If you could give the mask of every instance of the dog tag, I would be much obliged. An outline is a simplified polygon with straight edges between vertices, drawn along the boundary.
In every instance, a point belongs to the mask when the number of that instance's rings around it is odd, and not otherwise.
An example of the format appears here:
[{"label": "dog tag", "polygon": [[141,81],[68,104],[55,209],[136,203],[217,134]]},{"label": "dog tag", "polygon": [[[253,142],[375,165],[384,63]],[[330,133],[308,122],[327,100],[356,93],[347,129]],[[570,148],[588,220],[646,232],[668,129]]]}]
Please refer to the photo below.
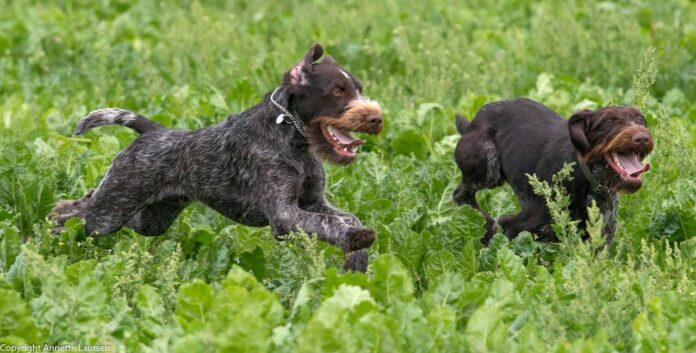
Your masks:
[{"label": "dog tag", "polygon": [[281,113],[281,114],[278,115],[276,119],[276,124],[280,124],[284,121],[284,117],[285,115]]}]

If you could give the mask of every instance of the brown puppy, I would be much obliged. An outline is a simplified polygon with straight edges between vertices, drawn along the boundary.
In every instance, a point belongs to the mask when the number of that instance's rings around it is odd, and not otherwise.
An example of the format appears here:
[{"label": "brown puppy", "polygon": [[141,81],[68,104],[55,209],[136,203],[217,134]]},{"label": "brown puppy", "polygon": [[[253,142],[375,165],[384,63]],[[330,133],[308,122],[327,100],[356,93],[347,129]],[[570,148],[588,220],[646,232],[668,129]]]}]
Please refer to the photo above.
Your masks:
[{"label": "brown puppy", "polygon": [[556,236],[551,228],[551,219],[544,199],[534,193],[526,174],[535,175],[540,179],[548,181],[567,163],[575,162],[573,180],[565,185],[571,197],[570,213],[573,218],[581,221],[581,228],[587,219],[587,208],[595,199],[605,219],[604,233],[610,243],[616,228],[618,192],[633,193],[641,187],[641,174],[649,169],[649,165],[641,162],[653,149],[654,144],[643,115],[635,107],[606,107],[595,111],[583,110],[566,120],[540,103],[525,98],[491,103],[482,107],[470,124],[459,115],[456,122],[458,130],[462,135],[455,152],[455,159],[462,174],[462,182],[452,194],[456,203],[469,205],[479,211],[486,220],[486,233],[481,241],[486,245],[497,230],[496,222],[477,203],[475,195],[478,190],[496,187],[508,182],[519,199],[522,209],[519,214],[502,216],[497,222],[504,230],[506,237],[513,238],[523,231],[535,233],[543,240],[555,240]]}]

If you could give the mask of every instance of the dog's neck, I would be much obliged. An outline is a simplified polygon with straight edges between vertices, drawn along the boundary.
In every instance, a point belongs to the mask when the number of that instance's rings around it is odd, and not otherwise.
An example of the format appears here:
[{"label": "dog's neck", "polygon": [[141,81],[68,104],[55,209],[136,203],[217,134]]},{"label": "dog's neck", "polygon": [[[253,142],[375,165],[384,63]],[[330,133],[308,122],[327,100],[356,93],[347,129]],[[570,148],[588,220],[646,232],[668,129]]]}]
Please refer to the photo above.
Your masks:
[{"label": "dog's neck", "polygon": [[603,185],[597,176],[592,172],[591,167],[587,162],[583,156],[578,153],[576,158],[578,166],[582,173],[584,177],[590,185],[590,192],[596,197],[605,197],[609,196],[612,197],[614,196],[611,190],[607,186]]},{"label": "dog's neck", "polygon": [[[269,99],[271,103],[280,113],[276,116],[275,121],[276,124],[289,123],[295,126],[298,132],[305,138],[307,137],[306,127],[305,127],[303,122],[299,116],[295,107],[295,103],[293,97],[284,92],[287,89],[283,86],[279,86],[270,94]],[[278,97],[283,97],[283,100],[279,100]],[[278,91],[284,91],[281,93]]]}]

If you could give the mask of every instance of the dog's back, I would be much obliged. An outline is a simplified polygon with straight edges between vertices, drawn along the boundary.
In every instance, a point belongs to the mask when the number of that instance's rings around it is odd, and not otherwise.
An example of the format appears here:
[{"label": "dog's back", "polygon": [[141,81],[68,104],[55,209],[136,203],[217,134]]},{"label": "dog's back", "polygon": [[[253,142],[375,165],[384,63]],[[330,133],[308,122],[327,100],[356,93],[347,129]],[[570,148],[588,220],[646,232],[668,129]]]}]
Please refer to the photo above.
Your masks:
[{"label": "dog's back", "polygon": [[550,148],[557,151],[558,148],[572,150],[572,146],[568,139],[567,121],[540,103],[527,99],[515,99],[490,103],[483,106],[477,113],[474,119],[469,124],[461,117],[457,117],[457,127],[462,135],[455,153],[455,158],[461,170],[468,169],[467,174],[473,174],[474,178],[480,181],[482,186],[490,188],[501,184],[503,176],[520,176],[524,178],[524,173],[533,172],[539,162],[557,164],[550,161],[544,161],[545,151]]},{"label": "dog's back", "polygon": [[[527,99],[516,99],[491,103],[483,107],[477,114],[471,125],[471,129],[488,130],[486,135],[495,146],[500,159],[502,172],[511,184],[527,185],[526,173],[535,173],[543,179],[549,178],[560,169],[565,161],[570,161],[574,155],[574,149],[569,138],[567,120],[540,103]],[[559,155],[565,157],[559,159]]]},{"label": "dog's back", "polygon": [[[573,147],[570,141],[566,120],[540,103],[527,99],[516,99],[490,103],[483,106],[469,124],[459,116],[457,123],[458,130],[464,130],[455,150],[455,159],[462,173],[462,182],[455,191],[453,197],[458,204],[467,204],[480,211],[486,220],[487,233],[483,240],[485,244],[495,232],[496,226],[493,219],[478,206],[475,196],[477,190],[497,187],[508,181],[517,195],[533,195],[526,174],[536,174],[543,179],[548,179],[563,166],[564,161],[571,159]],[[569,158],[557,158],[561,155]]]},{"label": "dog's back", "polygon": [[567,121],[541,103],[524,98],[500,101],[485,104],[477,113],[470,125],[474,130],[480,126],[484,127],[488,126],[494,129],[496,138],[507,137],[508,132],[518,138],[529,136],[536,139],[543,139],[543,137],[549,135],[545,132],[551,129],[558,131],[563,130],[567,130]]}]

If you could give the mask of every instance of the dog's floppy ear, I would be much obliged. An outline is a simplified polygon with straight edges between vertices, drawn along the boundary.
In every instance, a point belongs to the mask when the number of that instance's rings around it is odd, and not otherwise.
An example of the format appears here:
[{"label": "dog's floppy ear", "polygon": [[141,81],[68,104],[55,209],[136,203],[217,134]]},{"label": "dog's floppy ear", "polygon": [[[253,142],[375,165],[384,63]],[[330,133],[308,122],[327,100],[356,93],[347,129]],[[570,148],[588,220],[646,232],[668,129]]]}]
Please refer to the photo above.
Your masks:
[{"label": "dog's floppy ear", "polygon": [[312,45],[304,57],[290,72],[290,83],[294,85],[298,85],[305,86],[309,84],[304,74],[304,72],[312,71],[312,66],[313,62],[317,61],[323,54],[323,48],[320,44],[316,43]]},{"label": "dog's floppy ear", "polygon": [[587,138],[586,133],[587,128],[589,125],[590,121],[589,121],[594,112],[588,109],[584,109],[574,114],[568,121],[568,125],[571,141],[576,149],[584,155],[591,147]]}]

